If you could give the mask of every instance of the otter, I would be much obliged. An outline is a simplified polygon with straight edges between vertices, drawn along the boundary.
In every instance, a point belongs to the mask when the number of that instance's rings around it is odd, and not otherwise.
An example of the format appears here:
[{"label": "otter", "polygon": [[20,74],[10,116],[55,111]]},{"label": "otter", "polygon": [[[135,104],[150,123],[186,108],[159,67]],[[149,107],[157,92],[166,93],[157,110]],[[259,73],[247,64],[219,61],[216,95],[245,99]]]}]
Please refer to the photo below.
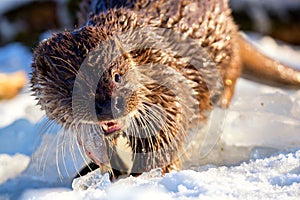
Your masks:
[{"label": "otter", "polygon": [[[215,107],[227,108],[233,95],[236,81],[242,75],[268,84],[300,88],[300,72],[264,55],[247,42],[238,29],[232,18],[228,0],[176,0],[172,1],[162,0],[109,0],[84,0],[81,4],[79,15],[80,28],[55,34],[38,45],[34,52],[31,81],[33,92],[49,119],[58,123],[66,130],[71,130],[85,153],[93,163],[89,168],[100,168],[102,173],[109,172],[114,179],[125,174],[137,175],[155,168],[162,168],[163,174],[180,167],[185,143],[191,135],[191,130],[200,129],[204,126],[211,110]],[[123,158],[122,153],[131,162],[130,167]],[[126,147],[123,153],[119,148],[120,144]]]}]

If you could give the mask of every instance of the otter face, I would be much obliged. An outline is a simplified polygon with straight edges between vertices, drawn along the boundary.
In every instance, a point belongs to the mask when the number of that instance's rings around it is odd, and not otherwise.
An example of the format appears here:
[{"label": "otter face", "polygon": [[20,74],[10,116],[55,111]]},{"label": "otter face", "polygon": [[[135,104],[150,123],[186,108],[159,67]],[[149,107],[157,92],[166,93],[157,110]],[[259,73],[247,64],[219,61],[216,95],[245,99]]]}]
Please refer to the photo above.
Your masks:
[{"label": "otter face", "polygon": [[[107,65],[103,60],[107,59],[105,55],[110,56],[109,52],[102,52],[102,49],[89,51],[88,47],[93,48],[95,44],[85,39],[85,35],[98,36],[93,28],[88,27],[77,32],[58,34],[43,43],[36,49],[35,54],[34,61],[32,65],[32,88],[43,110],[45,110],[48,117],[64,126],[66,128],[76,124],[74,122],[86,124],[96,124],[100,125],[105,135],[121,130],[124,125],[122,121],[117,122],[116,119],[120,119],[134,110],[138,103],[137,92],[132,90],[132,85],[136,85],[135,78],[131,75],[127,75],[132,68],[126,56],[121,56]],[[97,60],[102,59],[103,63]]]},{"label": "otter face", "polygon": [[123,132],[126,128],[126,120],[127,116],[131,113],[135,111],[139,103],[139,99],[138,90],[135,86],[139,84],[135,76],[133,76],[134,72],[132,64],[128,60],[125,56],[120,56],[116,61],[109,65],[108,65],[107,69],[101,69],[98,71],[103,71],[96,88],[95,95],[95,112],[97,121],[101,128],[105,136],[108,136],[122,130]]}]

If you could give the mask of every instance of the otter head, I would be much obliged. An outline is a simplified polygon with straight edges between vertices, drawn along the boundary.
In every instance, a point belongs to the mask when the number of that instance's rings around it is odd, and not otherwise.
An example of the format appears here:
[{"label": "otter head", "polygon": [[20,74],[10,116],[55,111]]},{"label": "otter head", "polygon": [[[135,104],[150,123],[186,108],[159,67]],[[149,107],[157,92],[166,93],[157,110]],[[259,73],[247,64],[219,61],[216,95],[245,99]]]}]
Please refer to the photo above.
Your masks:
[{"label": "otter head", "polygon": [[[129,107],[125,106],[130,105],[132,110],[132,103],[128,104],[124,103],[125,99],[117,95],[115,91],[126,92],[123,90],[119,90],[121,84],[124,83],[124,76],[130,68],[126,60],[125,55],[120,55],[114,60],[110,59],[115,50],[115,43],[110,46],[112,42],[112,36],[117,30],[121,31],[136,26],[136,19],[132,16],[130,12],[124,12],[122,9],[116,12],[111,11],[105,15],[96,16],[91,19],[87,26],[70,32],[59,33],[40,43],[34,52],[34,56],[32,66],[32,79],[31,77],[32,88],[39,103],[49,118],[61,124],[66,128],[76,125],[76,122],[89,123],[98,120],[102,126],[104,131],[109,133],[120,128],[119,125],[112,122],[116,115],[120,116],[128,112]],[[82,95],[80,104],[73,100],[74,94]],[[95,23],[102,22],[102,27]],[[102,45],[106,42],[105,46]]]}]

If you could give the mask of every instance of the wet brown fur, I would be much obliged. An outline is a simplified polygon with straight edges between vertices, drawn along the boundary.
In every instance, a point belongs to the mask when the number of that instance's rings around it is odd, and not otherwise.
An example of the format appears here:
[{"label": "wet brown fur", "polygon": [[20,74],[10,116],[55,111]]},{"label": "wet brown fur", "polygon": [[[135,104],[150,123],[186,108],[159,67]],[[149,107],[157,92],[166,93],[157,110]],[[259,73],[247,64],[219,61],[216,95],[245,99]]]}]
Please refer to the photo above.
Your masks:
[{"label": "wet brown fur", "polygon": [[[78,116],[72,116],[72,91],[77,73],[86,56],[103,41],[108,41],[113,35],[137,28],[150,27],[157,27],[170,29],[192,39],[201,47],[205,49],[216,65],[216,70],[222,77],[224,88],[219,88],[217,92],[221,94],[213,101],[206,85],[202,83],[202,77],[186,63],[173,57],[165,52],[150,50],[132,52],[128,59],[125,55],[117,61],[117,72],[126,74],[131,66],[130,61],[138,63],[160,63],[176,69],[195,84],[193,98],[197,100],[199,108],[198,120],[205,121],[207,114],[212,108],[216,101],[220,107],[227,107],[234,92],[235,83],[241,72],[245,57],[240,53],[250,49],[242,45],[245,40],[239,35],[237,27],[233,21],[227,0],[205,0],[197,1],[179,0],[171,1],[167,0],[115,1],[98,1],[98,4],[93,4],[91,0],[86,0],[81,4],[80,21],[82,28],[56,34],[42,43],[35,49],[32,67],[32,88],[42,108],[50,119],[62,124],[66,129],[74,127],[74,121],[78,121]],[[156,150],[164,150],[156,155],[152,154],[144,159],[133,161],[133,171],[141,172],[162,166],[165,172],[180,168],[180,159],[177,154],[182,148],[183,141],[187,133],[183,131],[189,128],[182,110],[184,106],[176,104],[176,99],[167,88],[160,87],[153,83],[148,85],[144,84],[144,91],[133,95],[136,99],[127,100],[126,114],[136,110],[139,101],[143,101],[161,105],[172,118],[167,122],[169,130],[163,130],[154,137],[136,140],[137,135],[131,136],[126,135],[133,152],[141,153]],[[116,87],[109,76],[106,88]],[[102,87],[99,92],[100,97],[109,93]],[[300,85],[300,80],[298,76],[295,83]],[[169,158],[164,158],[164,154],[168,154]],[[170,148],[164,149],[164,144]],[[138,43],[142,41],[132,41]],[[249,64],[250,68],[254,65]],[[129,80],[135,83],[133,79]],[[128,106],[131,101],[132,105]]]}]

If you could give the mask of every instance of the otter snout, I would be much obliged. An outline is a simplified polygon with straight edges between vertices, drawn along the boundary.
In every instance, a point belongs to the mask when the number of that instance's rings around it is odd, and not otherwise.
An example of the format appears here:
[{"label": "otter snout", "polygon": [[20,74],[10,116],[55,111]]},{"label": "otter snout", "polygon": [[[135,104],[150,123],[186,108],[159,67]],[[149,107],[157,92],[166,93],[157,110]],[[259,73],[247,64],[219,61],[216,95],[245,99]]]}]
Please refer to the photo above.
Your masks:
[{"label": "otter snout", "polygon": [[99,121],[106,120],[111,120],[116,119],[122,117],[125,113],[126,107],[126,103],[123,96],[115,96],[115,97],[109,98],[103,101],[100,100],[96,98],[95,101],[95,109],[97,118]]}]

